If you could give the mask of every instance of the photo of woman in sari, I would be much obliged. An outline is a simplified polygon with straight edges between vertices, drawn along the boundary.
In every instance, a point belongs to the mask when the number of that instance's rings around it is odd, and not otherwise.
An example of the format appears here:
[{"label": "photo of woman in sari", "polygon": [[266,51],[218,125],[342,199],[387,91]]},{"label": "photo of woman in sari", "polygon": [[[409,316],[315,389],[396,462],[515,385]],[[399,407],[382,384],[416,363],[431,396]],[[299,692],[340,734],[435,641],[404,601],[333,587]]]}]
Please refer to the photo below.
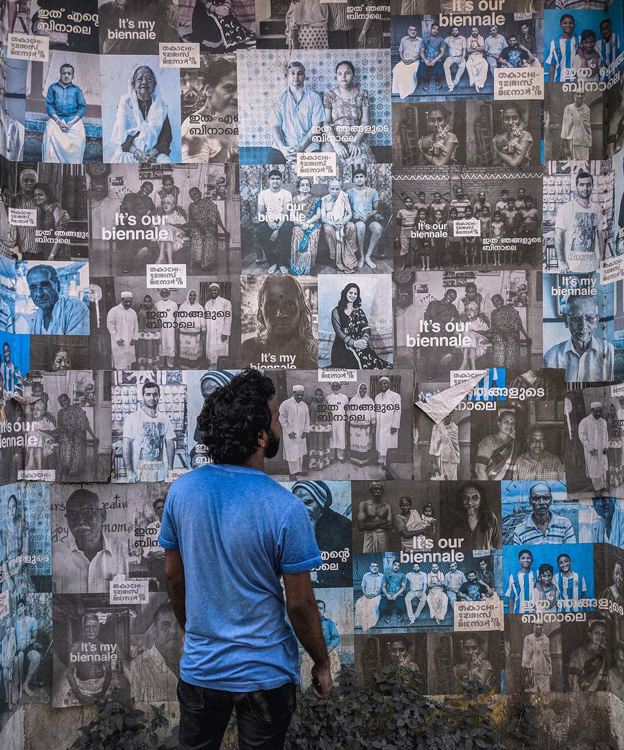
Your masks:
[{"label": "photo of woman in sari", "polygon": [[602,691],[607,689],[608,666],[607,659],[607,630],[604,621],[593,620],[589,625],[588,642],[573,651],[568,664],[568,677],[570,689],[575,692],[586,691]]},{"label": "photo of woman in sari", "polygon": [[51,186],[46,183],[35,183],[33,196],[37,211],[37,228],[43,230],[51,230],[54,241],[51,247],[49,243],[44,244],[43,257],[47,260],[71,260],[70,247],[66,241],[57,239],[56,233],[64,231],[68,227],[70,220],[69,214],[58,202]]},{"label": "photo of woman in sari", "polygon": [[172,138],[171,124],[168,115],[168,107],[162,96],[156,76],[149,66],[138,66],[128,81],[128,91],[120,97],[112,134],[112,142],[116,146],[111,158],[111,163],[131,163],[136,164],[171,163],[170,155]]},{"label": "photo of woman in sari", "polygon": [[[324,125],[328,127],[328,140],[322,146],[322,151],[335,151],[339,165],[360,165],[376,162],[370,146],[366,141],[366,128],[370,123],[370,106],[368,93],[355,84],[355,66],[349,61],[341,61],[336,67],[337,86],[325,92],[324,98],[325,118]],[[349,140],[353,135],[355,140]]]},{"label": "photo of woman in sari", "polygon": [[59,473],[56,480],[61,481],[71,478],[77,478],[81,476],[85,467],[87,442],[87,432],[93,439],[94,445],[97,449],[98,440],[90,425],[86,413],[79,404],[72,404],[68,394],[61,394],[58,398],[60,408],[57,414],[57,425],[58,457],[59,455],[58,466]]},{"label": "photo of woman in sari", "polygon": [[329,407],[322,389],[317,387],[309,407],[310,431],[308,435],[309,455],[309,470],[323,470],[331,464],[331,456],[330,443],[332,430]]},{"label": "photo of woman in sari", "polygon": [[512,479],[512,471],[516,460],[520,452],[520,448],[515,438],[516,417],[514,412],[510,410],[500,410],[497,421],[498,425],[497,432],[484,438],[478,445],[475,466],[475,474],[477,479],[495,481]]},{"label": "photo of woman in sari", "polygon": [[315,265],[321,228],[321,199],[311,193],[311,180],[307,177],[301,177],[297,183],[298,193],[292,197],[292,206],[290,218],[293,224],[293,229],[291,243],[291,272],[295,275],[310,274]]},{"label": "photo of woman in sari", "polygon": [[332,324],[335,334],[335,338],[332,346],[330,367],[342,369],[392,369],[392,365],[379,357],[370,344],[371,336],[371,329],[362,307],[360,288],[357,284],[351,283],[344,288],[337,306],[333,310],[331,316]]},{"label": "photo of woman in sari", "polygon": [[186,41],[200,44],[200,49],[212,53],[230,51],[255,45],[255,34],[239,22],[232,8],[232,0],[196,0],[192,17],[192,33],[186,37]]},{"label": "photo of woman in sari", "polygon": [[179,346],[180,368],[185,369],[196,369],[200,358],[203,353],[202,334],[205,329],[204,311],[203,307],[198,301],[198,293],[191,288],[187,293],[187,298],[180,306],[178,310],[178,320],[185,325],[179,329]]},{"label": "photo of woman in sari", "polygon": [[350,459],[353,464],[360,466],[368,464],[373,455],[375,443],[375,426],[376,420],[373,399],[368,395],[368,386],[364,383],[360,383],[357,394],[352,397],[347,407],[349,432]]}]

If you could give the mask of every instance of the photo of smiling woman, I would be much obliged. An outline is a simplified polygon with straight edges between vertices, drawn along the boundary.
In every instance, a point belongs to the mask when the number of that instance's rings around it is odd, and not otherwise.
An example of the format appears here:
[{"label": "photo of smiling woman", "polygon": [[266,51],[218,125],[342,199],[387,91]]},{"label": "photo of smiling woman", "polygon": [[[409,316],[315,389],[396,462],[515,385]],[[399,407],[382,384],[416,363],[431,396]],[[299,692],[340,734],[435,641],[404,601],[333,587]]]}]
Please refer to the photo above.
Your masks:
[{"label": "photo of smiling woman", "polygon": [[507,479],[511,479],[514,465],[520,448],[519,443],[515,438],[516,416],[513,410],[504,409],[499,412],[497,420],[497,431],[493,434],[486,436],[478,445],[475,463],[475,474],[478,479],[494,481]]},{"label": "photo of smiling woman", "polygon": [[56,238],[56,233],[65,231],[70,221],[70,217],[68,213],[58,202],[51,186],[47,183],[37,182],[34,187],[34,200],[37,210],[37,229],[42,230],[51,230],[54,243],[43,243],[43,257],[47,260],[71,260],[69,243]]},{"label": "photo of smiling woman", "polygon": [[358,369],[387,369],[392,368],[392,364],[380,358],[371,345],[371,327],[363,310],[360,289],[357,284],[350,283],[342,291],[340,300],[332,312],[331,320],[334,331],[336,335],[332,346],[330,367],[335,368]]}]

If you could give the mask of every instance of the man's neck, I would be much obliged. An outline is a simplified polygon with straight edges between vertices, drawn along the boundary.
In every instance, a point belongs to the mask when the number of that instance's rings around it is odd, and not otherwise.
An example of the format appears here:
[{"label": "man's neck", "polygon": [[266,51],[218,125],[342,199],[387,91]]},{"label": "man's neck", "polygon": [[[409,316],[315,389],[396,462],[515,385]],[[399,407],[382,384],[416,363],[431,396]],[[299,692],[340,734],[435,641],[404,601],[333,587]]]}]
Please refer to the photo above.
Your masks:
[{"label": "man's neck", "polygon": [[82,549],[78,547],[83,553],[90,562],[97,554],[104,549],[104,544],[103,535],[101,532],[98,543],[91,548],[86,549]]},{"label": "man's neck", "polygon": [[304,86],[303,85],[300,87],[296,87],[291,85],[289,88],[291,94],[295,99],[296,101],[300,101],[299,100],[303,94],[304,90]]},{"label": "man's neck", "polygon": [[587,352],[591,348],[592,340],[593,336],[585,343],[576,341],[572,338],[572,344],[574,349],[581,354]]},{"label": "man's neck", "polygon": [[143,408],[144,413],[153,418],[157,417],[158,411],[157,407],[148,407],[144,405]]}]

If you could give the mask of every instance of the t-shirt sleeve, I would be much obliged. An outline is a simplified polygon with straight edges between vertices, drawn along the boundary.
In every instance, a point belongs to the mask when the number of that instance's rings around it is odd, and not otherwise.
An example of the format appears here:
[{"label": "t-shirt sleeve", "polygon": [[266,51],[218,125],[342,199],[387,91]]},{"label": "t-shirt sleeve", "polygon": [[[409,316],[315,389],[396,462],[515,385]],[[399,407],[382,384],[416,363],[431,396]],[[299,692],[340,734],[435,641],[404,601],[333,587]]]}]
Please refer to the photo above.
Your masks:
[{"label": "t-shirt sleeve", "polygon": [[173,497],[170,491],[165,504],[161,525],[161,530],[159,536],[159,540],[160,546],[166,549],[174,550],[179,549],[179,543],[176,525],[172,513],[172,503]]},{"label": "t-shirt sleeve", "polygon": [[321,565],[322,561],[307,511],[303,503],[299,501],[293,504],[284,521],[279,532],[277,546],[279,569],[280,573],[297,573],[311,570]]}]

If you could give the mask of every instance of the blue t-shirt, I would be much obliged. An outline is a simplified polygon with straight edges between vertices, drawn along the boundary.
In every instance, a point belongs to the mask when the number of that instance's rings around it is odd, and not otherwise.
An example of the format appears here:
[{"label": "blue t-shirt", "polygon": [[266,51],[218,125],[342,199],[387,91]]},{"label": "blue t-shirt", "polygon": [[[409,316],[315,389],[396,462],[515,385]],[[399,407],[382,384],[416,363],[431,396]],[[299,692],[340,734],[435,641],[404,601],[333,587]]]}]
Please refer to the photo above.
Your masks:
[{"label": "blue t-shirt", "polygon": [[295,496],[265,474],[247,467],[208,464],[178,478],[171,487],[166,501],[159,540],[164,549],[179,549],[184,566],[186,593],[186,635],[180,675],[184,681],[201,687],[240,692],[272,689],[289,682],[298,683],[298,651],[296,638],[285,617],[285,606],[280,579],[281,573],[299,573],[320,566],[322,562],[305,505]]}]

